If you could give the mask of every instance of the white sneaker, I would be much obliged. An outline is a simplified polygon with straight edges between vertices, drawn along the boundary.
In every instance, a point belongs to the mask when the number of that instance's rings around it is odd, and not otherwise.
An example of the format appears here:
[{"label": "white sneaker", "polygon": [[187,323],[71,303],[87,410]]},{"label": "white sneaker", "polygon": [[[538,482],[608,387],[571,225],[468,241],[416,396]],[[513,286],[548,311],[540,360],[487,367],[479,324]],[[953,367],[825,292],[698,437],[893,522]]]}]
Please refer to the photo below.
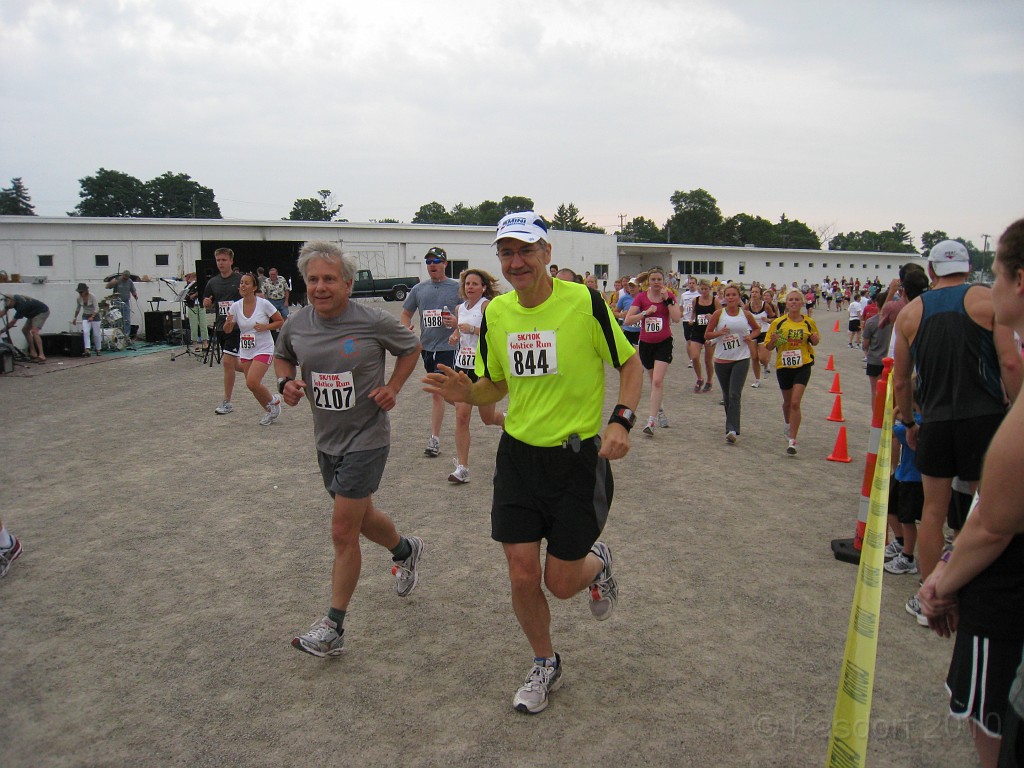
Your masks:
[{"label": "white sneaker", "polygon": [[215,413],[219,415],[224,415],[233,412],[233,407],[230,401],[225,400],[215,409]]},{"label": "white sneaker", "polygon": [[912,561],[908,559],[906,555],[901,552],[895,557],[884,564],[884,570],[893,574],[915,574],[919,573],[919,569],[916,558]]},{"label": "white sneaker", "polygon": [[558,689],[562,683],[562,671],[560,661],[560,657],[556,652],[555,661],[555,666],[548,666],[545,659],[535,659],[535,663],[523,685],[518,690],[513,700],[513,708],[517,711],[528,714],[535,714],[544,710],[548,704],[548,697],[550,693]]},{"label": "white sneaker", "polygon": [[669,428],[669,422],[666,414],[663,408],[659,408],[657,416],[658,424],[660,428]]},{"label": "white sneaker", "polygon": [[280,395],[274,395],[268,407],[269,412],[275,421],[282,414],[282,403]]},{"label": "white sneaker", "polygon": [[916,595],[909,598],[905,605],[905,609],[908,613],[916,618],[917,622],[920,626],[928,627],[929,626],[927,617],[923,613]]},{"label": "white sneaker", "polygon": [[435,436],[431,436],[428,441],[428,444],[424,451],[424,454],[429,457],[437,457],[440,452],[440,443],[439,438]]},{"label": "white sneaker", "polygon": [[755,379],[755,381],[751,384],[751,388],[756,388],[754,389],[760,388],[761,384],[761,380],[759,379]]},{"label": "white sneaker", "polygon": [[797,454],[797,441],[794,439],[788,439],[788,445],[786,451],[787,455],[793,456]]},{"label": "white sneaker", "polygon": [[738,434],[734,431],[731,430],[726,433],[725,438],[726,442],[731,444],[735,444],[738,439]]},{"label": "white sneaker", "polygon": [[903,549],[903,545],[899,543],[895,538],[885,547],[883,554],[886,561],[891,560],[901,553]]},{"label": "white sneaker", "polygon": [[654,436],[654,431],[655,421],[653,418],[649,418],[646,425],[643,429],[643,433],[650,436]]},{"label": "white sneaker", "polygon": [[452,483],[463,484],[469,482],[469,469],[463,465],[459,464],[457,458],[452,460],[456,468],[448,477],[448,481]]}]

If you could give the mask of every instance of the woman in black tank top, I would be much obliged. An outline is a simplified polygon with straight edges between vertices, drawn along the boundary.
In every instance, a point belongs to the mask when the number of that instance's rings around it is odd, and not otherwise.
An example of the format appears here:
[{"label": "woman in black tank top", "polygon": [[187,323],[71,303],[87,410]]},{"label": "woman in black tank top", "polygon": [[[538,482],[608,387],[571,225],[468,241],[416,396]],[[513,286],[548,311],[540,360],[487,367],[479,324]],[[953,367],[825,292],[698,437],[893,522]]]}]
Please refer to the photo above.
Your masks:
[{"label": "woman in black tank top", "polygon": [[[713,352],[712,347],[705,342],[705,333],[710,316],[720,307],[717,298],[712,295],[710,282],[704,278],[698,285],[700,296],[695,299],[693,307],[693,323],[689,340],[687,344],[689,357],[692,363],[697,379],[693,392],[709,392],[711,387],[712,356]],[[707,381],[702,377],[701,356],[702,348],[704,352],[704,370],[707,374]]]}]

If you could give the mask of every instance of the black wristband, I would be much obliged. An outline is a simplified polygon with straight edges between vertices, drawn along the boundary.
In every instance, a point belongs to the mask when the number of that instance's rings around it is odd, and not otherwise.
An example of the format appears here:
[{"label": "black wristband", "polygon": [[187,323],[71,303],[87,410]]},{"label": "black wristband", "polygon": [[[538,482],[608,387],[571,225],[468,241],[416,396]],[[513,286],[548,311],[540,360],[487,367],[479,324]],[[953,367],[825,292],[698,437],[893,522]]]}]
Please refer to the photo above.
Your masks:
[{"label": "black wristband", "polygon": [[900,422],[905,428],[910,429],[918,425],[916,421],[907,422],[907,421],[901,419]]},{"label": "black wristband", "polygon": [[614,407],[608,422],[608,424],[617,423],[624,427],[628,432],[634,425],[636,417],[633,411],[624,405],[618,404]]},{"label": "black wristband", "polygon": [[283,395],[283,390],[287,383],[291,381],[295,381],[293,377],[282,377],[278,379],[278,384],[277,388],[280,395]]}]

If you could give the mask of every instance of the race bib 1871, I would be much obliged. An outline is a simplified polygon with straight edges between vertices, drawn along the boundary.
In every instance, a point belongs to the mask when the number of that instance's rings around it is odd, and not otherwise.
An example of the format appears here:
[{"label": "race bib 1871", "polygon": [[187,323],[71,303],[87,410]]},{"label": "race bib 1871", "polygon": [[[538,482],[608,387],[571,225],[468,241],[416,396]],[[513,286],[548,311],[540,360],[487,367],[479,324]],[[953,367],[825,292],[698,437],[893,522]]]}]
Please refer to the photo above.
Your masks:
[{"label": "race bib 1871", "polygon": [[524,333],[509,333],[507,343],[509,374],[518,377],[551,375],[557,373],[556,331],[535,331]]},{"label": "race bib 1871", "polygon": [[313,402],[317,408],[335,411],[341,411],[349,409],[354,405],[356,394],[354,388],[353,377],[351,371],[339,373],[322,373],[312,372],[311,378]]}]

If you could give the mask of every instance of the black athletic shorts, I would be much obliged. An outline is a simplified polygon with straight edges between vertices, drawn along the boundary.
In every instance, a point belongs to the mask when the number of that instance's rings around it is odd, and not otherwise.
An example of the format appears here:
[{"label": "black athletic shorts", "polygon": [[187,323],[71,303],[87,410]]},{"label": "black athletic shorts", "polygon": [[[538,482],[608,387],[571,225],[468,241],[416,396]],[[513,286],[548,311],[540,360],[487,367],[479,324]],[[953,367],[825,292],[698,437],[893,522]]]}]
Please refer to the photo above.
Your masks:
[{"label": "black athletic shorts", "polygon": [[651,343],[640,340],[639,347],[639,354],[640,360],[644,369],[649,370],[653,369],[655,361],[661,361],[669,364],[672,362],[673,350],[673,337],[670,337],[660,342]]},{"label": "black athletic shorts", "polygon": [[450,368],[455,368],[455,350],[428,351],[422,350],[421,355],[425,369],[428,374],[437,372],[437,364],[443,364]]},{"label": "black athletic shorts", "polygon": [[961,628],[956,634],[952,658],[946,680],[946,687],[950,695],[950,715],[956,719],[969,719],[975,721],[989,736],[999,736],[1002,732],[1003,719],[1007,711],[1009,691],[1020,663],[1024,640],[1000,640],[977,636]]},{"label": "black athletic shorts", "polygon": [[880,376],[883,370],[883,364],[878,364],[866,363],[866,375],[870,377],[876,377]]},{"label": "black athletic shorts", "polygon": [[683,329],[684,341],[691,341],[693,323],[689,322],[682,323]]},{"label": "black athletic shorts", "polygon": [[218,341],[222,349],[223,353],[237,357],[239,353],[240,339],[240,330],[237,326],[231,333],[225,333],[221,328],[216,331]]},{"label": "black athletic shorts", "polygon": [[598,436],[581,441],[579,453],[568,447],[543,448],[528,445],[503,432],[500,439],[496,458],[491,516],[492,538],[501,543],[525,543],[547,539],[547,553],[568,562],[578,560],[586,556],[604,528],[613,494],[614,485],[609,461],[599,457],[600,440]]},{"label": "black athletic shorts", "polygon": [[479,378],[475,372],[475,369],[471,369],[456,367],[455,371],[456,370],[459,372],[465,373],[468,377],[473,383],[477,382]]},{"label": "black athletic shorts", "polygon": [[956,531],[962,530],[966,521],[973,499],[973,495],[960,492],[954,489],[951,493],[949,505],[947,512],[947,524],[950,529]]},{"label": "black athletic shorts", "polygon": [[794,385],[799,384],[805,386],[809,383],[813,362],[797,368],[776,368],[776,375],[781,390],[787,390],[792,389]]},{"label": "black athletic shorts", "polygon": [[923,485],[920,481],[897,481],[893,481],[898,484],[895,513],[899,522],[903,524],[913,524],[921,520],[924,500]]},{"label": "black athletic shorts", "polygon": [[949,478],[956,476],[967,483],[980,480],[981,468],[985,453],[1003,418],[1002,413],[970,419],[922,423],[919,430],[916,460],[916,466],[921,473],[930,477]]},{"label": "black athletic shorts", "polygon": [[856,318],[851,318],[848,324],[848,328],[849,332],[853,333],[861,331],[861,320]]},{"label": "black athletic shorts", "polygon": [[623,333],[626,339],[632,346],[636,347],[639,343],[640,336],[641,330],[628,330],[623,327]]}]

